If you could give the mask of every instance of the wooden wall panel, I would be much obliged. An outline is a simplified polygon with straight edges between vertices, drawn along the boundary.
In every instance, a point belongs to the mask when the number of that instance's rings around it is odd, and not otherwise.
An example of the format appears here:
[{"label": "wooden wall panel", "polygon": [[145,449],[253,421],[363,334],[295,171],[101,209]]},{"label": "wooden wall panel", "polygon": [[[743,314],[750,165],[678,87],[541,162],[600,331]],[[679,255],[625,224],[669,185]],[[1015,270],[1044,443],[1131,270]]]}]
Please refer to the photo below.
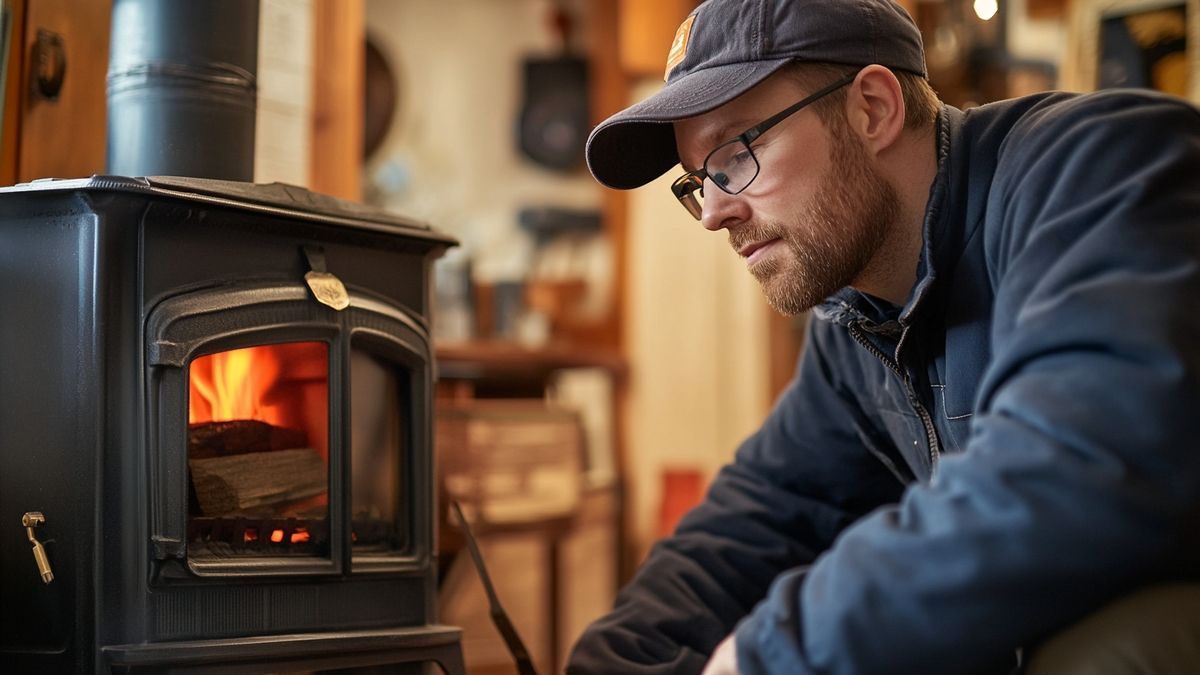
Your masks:
[{"label": "wooden wall panel", "polygon": [[657,0],[653,3],[642,0],[619,0],[619,53],[622,66],[629,75],[663,78],[667,56],[677,28],[688,15],[699,3],[695,0]]},{"label": "wooden wall panel", "polygon": [[1026,0],[1026,12],[1029,19],[1040,20],[1061,20],[1066,16],[1067,8],[1070,0]]},{"label": "wooden wall panel", "polygon": [[[592,123],[597,124],[629,104],[630,80],[623,71],[619,53],[620,9],[625,0],[590,0],[588,29],[590,46],[589,73]],[[627,353],[626,320],[628,292],[628,197],[625,191],[603,189],[602,210],[605,232],[614,253],[614,300],[605,343],[620,354]],[[620,493],[628,478],[629,464],[626,427],[627,385],[626,378],[619,378],[617,382],[614,438],[616,470]],[[628,534],[631,524],[626,500],[621,497],[617,509],[617,538],[619,545],[617,568],[618,586],[630,578],[637,563],[637,555]]]},{"label": "wooden wall panel", "polygon": [[899,4],[907,10],[909,14],[915,17],[917,12],[916,7],[918,0],[897,0],[898,4]]},{"label": "wooden wall panel", "polygon": [[363,91],[365,52],[364,39],[365,8],[363,0],[314,0],[314,88],[311,188],[316,191],[351,200],[361,200],[363,124]]}]

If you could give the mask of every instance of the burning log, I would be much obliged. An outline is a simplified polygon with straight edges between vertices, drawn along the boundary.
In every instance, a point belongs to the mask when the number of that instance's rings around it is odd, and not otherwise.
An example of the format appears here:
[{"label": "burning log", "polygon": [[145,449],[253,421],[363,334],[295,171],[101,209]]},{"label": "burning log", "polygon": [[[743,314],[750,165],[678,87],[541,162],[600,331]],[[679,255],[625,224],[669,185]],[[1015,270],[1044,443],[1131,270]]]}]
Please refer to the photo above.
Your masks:
[{"label": "burning log", "polygon": [[259,507],[289,502],[321,494],[327,491],[327,469],[324,461],[316,450],[307,448],[265,451],[204,458],[189,458],[189,466],[196,497],[205,516],[214,517],[242,512]]},{"label": "burning log", "polygon": [[246,419],[192,424],[188,426],[188,454],[190,459],[200,459],[248,453],[304,448],[308,444],[307,435],[303,430],[280,427],[262,421]]}]

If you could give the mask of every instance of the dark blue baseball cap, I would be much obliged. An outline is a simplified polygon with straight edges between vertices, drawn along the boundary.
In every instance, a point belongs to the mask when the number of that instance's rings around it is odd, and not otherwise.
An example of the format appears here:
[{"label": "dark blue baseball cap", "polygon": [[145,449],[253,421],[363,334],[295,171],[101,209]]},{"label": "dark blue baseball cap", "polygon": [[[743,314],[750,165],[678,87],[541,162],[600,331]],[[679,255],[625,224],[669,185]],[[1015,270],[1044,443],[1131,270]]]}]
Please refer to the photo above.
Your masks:
[{"label": "dark blue baseball cap", "polygon": [[589,136],[586,152],[588,167],[598,181],[614,189],[632,189],[652,181],[679,162],[671,122],[706,113],[736,98],[790,62],[800,61],[842,64],[853,66],[881,65],[927,77],[921,36],[910,15],[892,0],[709,0],[698,7],[680,26],[668,54],[665,86],[654,95],[610,117],[595,128]]}]

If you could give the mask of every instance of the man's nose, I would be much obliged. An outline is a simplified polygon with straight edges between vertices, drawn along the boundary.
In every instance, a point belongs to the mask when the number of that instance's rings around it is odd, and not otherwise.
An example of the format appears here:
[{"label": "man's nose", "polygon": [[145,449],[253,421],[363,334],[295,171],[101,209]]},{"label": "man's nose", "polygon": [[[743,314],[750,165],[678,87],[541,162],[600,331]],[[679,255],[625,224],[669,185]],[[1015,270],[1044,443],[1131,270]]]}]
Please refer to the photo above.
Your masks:
[{"label": "man's nose", "polygon": [[709,231],[716,231],[727,228],[745,218],[746,205],[745,200],[736,195],[732,195],[722,190],[706,177],[702,210],[701,225]]}]

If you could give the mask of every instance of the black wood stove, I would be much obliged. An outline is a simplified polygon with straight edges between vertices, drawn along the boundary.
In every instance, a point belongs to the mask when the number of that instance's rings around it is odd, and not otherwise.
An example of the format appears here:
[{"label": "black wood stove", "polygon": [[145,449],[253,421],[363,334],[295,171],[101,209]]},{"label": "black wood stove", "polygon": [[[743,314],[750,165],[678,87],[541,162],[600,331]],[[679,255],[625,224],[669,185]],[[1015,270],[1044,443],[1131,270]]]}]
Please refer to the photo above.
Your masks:
[{"label": "black wood stove", "polygon": [[433,357],[429,338],[430,266],[453,240],[413,222],[296,188],[188,178],[96,178],[46,181],[0,189],[0,647],[0,672],[105,672],[390,673],[426,672],[434,662],[451,674],[463,670],[458,629],[437,625],[431,416]]}]

